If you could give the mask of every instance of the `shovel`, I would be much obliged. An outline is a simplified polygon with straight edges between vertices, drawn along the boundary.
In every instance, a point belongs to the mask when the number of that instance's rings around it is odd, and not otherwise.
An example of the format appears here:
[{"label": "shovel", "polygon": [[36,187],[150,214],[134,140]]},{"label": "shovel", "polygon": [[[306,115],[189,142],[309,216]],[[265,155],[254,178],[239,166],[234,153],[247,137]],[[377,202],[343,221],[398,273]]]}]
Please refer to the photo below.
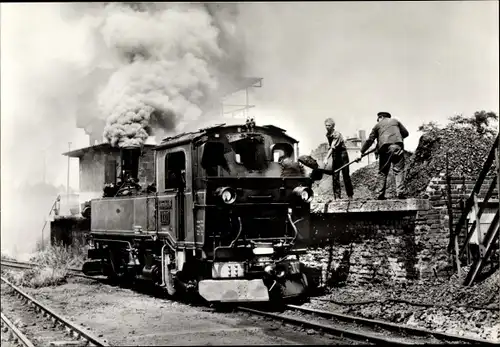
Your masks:
[{"label": "shovel", "polygon": [[358,158],[355,159],[335,170],[328,170],[323,168],[319,168],[319,166],[316,161],[309,156],[302,156],[298,158],[299,162],[313,170],[311,177],[314,177],[314,180],[320,179],[323,174],[333,175],[334,174],[341,171],[344,168],[356,162],[359,162],[364,157],[376,151],[376,147],[371,150],[366,152]]}]

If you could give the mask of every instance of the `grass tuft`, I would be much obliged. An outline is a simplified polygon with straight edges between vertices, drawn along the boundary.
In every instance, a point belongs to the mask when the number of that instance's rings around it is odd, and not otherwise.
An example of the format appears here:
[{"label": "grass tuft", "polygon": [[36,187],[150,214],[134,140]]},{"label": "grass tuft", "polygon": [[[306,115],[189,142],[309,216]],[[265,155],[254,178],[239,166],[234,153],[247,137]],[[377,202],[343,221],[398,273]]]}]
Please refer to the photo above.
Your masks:
[{"label": "grass tuft", "polygon": [[86,247],[76,246],[51,245],[39,250],[30,258],[29,262],[36,264],[34,268],[22,271],[6,271],[4,276],[15,285],[33,288],[38,288],[43,287],[60,285],[66,282],[70,268],[80,268],[84,261],[86,254]]}]

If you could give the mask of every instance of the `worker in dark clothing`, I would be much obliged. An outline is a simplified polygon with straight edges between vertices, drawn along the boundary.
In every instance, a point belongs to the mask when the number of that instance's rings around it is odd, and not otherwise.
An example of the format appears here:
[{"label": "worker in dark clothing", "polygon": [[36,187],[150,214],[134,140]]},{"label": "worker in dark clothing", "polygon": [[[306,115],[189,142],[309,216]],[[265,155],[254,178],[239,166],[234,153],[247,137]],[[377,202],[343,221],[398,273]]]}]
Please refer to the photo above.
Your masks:
[{"label": "worker in dark clothing", "polygon": [[[331,118],[327,118],[325,121],[325,125],[327,132],[326,136],[328,140],[329,149],[323,163],[326,168],[330,156],[332,159],[332,170],[335,170],[348,163],[349,163],[349,158],[343,137],[341,133],[335,130],[335,121]],[[347,166],[341,170],[344,182],[346,193],[349,199],[353,198],[353,188],[349,171],[349,166]],[[341,199],[340,172],[333,174],[333,191],[335,199]]]},{"label": "worker in dark clothing", "polygon": [[361,149],[361,155],[366,152],[375,140],[377,140],[377,148],[379,156],[379,177],[377,187],[377,199],[381,200],[385,199],[385,195],[387,178],[391,165],[395,175],[396,185],[396,191],[398,199],[406,199],[404,183],[404,168],[405,164],[403,139],[405,139],[409,134],[406,128],[397,119],[392,119],[390,113],[386,112],[379,112],[377,115],[377,123],[372,130],[369,137],[363,145]]}]

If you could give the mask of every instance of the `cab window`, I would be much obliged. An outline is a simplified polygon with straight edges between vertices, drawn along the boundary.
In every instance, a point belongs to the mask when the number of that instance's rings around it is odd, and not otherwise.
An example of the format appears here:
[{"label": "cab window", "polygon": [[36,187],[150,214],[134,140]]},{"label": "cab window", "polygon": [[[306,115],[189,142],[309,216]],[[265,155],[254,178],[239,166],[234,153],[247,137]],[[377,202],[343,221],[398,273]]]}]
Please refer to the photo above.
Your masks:
[{"label": "cab window", "polygon": [[282,159],[287,158],[292,158],[293,156],[294,151],[293,146],[287,143],[276,143],[272,148],[272,160],[275,162],[280,162]]},{"label": "cab window", "polygon": [[245,138],[230,143],[232,149],[234,153],[234,159],[236,163],[242,165],[247,170],[252,171],[256,171],[263,170],[267,169],[268,162],[264,145],[264,139],[261,137],[254,137],[252,138]]},{"label": "cab window", "polygon": [[225,157],[225,148],[224,143],[218,142],[207,142],[203,148],[203,153],[201,161],[201,165],[205,171],[206,176],[221,176],[223,172],[222,170],[229,171],[228,163]]},{"label": "cab window", "polygon": [[165,159],[165,189],[184,189],[186,184],[186,161],[185,154],[182,150],[177,152],[167,153]]}]

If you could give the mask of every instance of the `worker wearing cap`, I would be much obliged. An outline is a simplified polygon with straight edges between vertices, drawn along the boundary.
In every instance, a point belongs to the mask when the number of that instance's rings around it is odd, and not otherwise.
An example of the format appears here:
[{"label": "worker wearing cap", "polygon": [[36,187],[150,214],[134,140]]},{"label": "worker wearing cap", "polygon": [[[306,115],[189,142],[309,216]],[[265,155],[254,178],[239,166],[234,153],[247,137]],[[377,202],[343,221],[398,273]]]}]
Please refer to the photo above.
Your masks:
[{"label": "worker wearing cap", "polygon": [[[331,118],[327,118],[325,121],[325,125],[327,132],[326,136],[329,144],[329,149],[323,163],[326,166],[330,157],[332,157],[332,170],[336,170],[342,166],[349,163],[349,158],[343,137],[341,133],[335,130],[335,121]],[[342,169],[342,174],[344,182],[346,193],[350,200],[353,196],[353,188],[349,172],[349,166],[347,166]],[[341,199],[340,174],[338,171],[337,173],[333,174],[333,191],[335,199]]]},{"label": "worker wearing cap", "polygon": [[366,152],[375,140],[377,140],[377,148],[379,155],[379,178],[377,184],[377,199],[381,200],[385,199],[385,195],[387,178],[391,165],[395,175],[397,196],[400,200],[406,198],[404,183],[404,168],[405,164],[403,139],[405,139],[409,134],[406,128],[397,120],[391,118],[391,114],[387,112],[379,112],[377,115],[377,123],[372,130],[369,137],[363,145],[361,149],[361,155]]}]

